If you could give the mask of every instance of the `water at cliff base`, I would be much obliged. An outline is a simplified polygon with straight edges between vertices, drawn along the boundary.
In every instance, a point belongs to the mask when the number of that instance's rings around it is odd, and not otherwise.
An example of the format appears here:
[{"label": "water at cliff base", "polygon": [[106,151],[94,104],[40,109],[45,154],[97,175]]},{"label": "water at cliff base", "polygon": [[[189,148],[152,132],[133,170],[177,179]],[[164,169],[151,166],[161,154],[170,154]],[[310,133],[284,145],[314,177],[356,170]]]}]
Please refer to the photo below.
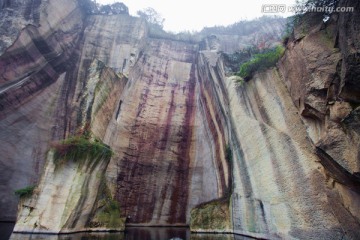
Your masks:
[{"label": "water at cliff base", "polygon": [[125,232],[111,233],[85,233],[65,234],[57,235],[35,234],[12,234],[10,240],[28,240],[33,239],[42,240],[247,240],[254,239],[246,237],[230,234],[200,234],[190,233],[190,230],[188,228],[178,227],[173,228],[169,227],[131,227],[127,228]]}]

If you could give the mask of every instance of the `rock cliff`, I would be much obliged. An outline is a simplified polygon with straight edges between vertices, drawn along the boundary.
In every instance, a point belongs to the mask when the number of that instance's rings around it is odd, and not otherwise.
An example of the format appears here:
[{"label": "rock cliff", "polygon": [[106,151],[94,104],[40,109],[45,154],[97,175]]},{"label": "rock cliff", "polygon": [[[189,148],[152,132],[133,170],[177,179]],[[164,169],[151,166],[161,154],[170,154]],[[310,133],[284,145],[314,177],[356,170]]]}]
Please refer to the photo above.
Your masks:
[{"label": "rock cliff", "polygon": [[[14,219],[17,201],[12,192],[28,185],[36,185],[32,195],[20,200],[15,232],[69,232],[89,230],[123,230],[125,218],[128,226],[190,225],[193,231],[211,231],[230,232],[262,238],[290,238],[355,239],[359,234],[359,144],[358,43],[359,33],[356,28],[359,12],[334,14],[325,24],[320,15],[307,15],[295,30],[277,67],[257,74],[250,81],[237,83],[238,78],[230,75],[232,67],[225,57],[251,44],[258,49],[278,44],[284,24],[283,19],[273,19],[258,29],[235,34],[214,34],[198,42],[177,40],[173,37],[157,38],[150,34],[148,25],[140,19],[126,14],[110,15],[87,15],[77,0],[50,0],[27,3],[0,1],[2,28],[14,29],[1,37],[0,76],[0,149],[3,154],[0,161],[1,183],[1,220]],[[89,154],[81,165],[74,156],[63,166],[57,167],[52,148],[62,140],[91,132],[92,138],[113,151],[113,157],[103,160]],[[340,5],[360,7],[356,1],[343,0]]]},{"label": "rock cliff", "polygon": [[84,16],[75,1],[48,1],[33,5],[33,1],[10,1],[6,1],[4,10],[1,14],[9,12],[16,13],[18,8],[26,7],[30,12],[34,11],[39,13],[37,20],[39,24],[17,24],[22,20],[15,14],[7,16],[2,23],[9,23],[10,26],[1,25],[7,29],[16,29],[15,33],[11,31],[3,33],[1,39],[7,43],[1,47],[3,52],[0,58],[0,69],[1,73],[0,82],[1,101],[0,106],[1,110],[0,117],[2,154],[1,159],[1,215],[1,220],[12,220],[16,213],[16,202],[12,193],[16,189],[35,183],[38,179],[43,169],[47,151],[52,140],[64,137],[64,117],[70,109],[66,107],[68,103],[67,96],[71,93],[69,89],[72,83],[70,75],[64,74],[67,68],[76,62],[76,47],[79,42],[83,28]]}]

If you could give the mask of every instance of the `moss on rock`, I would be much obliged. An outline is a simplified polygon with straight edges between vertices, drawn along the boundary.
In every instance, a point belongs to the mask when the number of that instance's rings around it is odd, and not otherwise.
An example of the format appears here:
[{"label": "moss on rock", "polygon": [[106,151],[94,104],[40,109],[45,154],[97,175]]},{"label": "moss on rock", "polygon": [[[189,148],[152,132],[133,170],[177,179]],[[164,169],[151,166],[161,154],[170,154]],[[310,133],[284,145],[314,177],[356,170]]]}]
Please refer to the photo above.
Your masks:
[{"label": "moss on rock", "polygon": [[93,217],[89,224],[89,228],[104,228],[112,230],[125,230],[125,218],[121,217],[121,213],[119,203],[113,198],[109,189],[106,183],[105,177],[103,177],[101,182],[96,205],[93,212]]},{"label": "moss on rock", "polygon": [[229,198],[222,198],[218,199],[205,203],[201,204],[191,210],[191,214],[190,227],[191,231],[213,231],[211,230],[224,231],[229,230],[231,227],[230,219],[229,202]]}]

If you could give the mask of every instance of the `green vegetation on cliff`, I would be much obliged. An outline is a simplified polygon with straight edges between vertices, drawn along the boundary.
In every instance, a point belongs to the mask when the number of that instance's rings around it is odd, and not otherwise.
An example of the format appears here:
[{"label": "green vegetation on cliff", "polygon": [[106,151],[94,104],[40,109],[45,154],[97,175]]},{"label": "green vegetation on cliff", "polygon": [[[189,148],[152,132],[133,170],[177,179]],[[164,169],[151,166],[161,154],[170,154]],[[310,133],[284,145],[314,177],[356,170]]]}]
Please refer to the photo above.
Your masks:
[{"label": "green vegetation on cliff", "polygon": [[103,15],[128,14],[127,15],[129,14],[129,10],[127,6],[124,3],[120,2],[114,2],[113,4],[109,4],[103,5],[98,3],[94,0],[78,0],[79,5],[86,14]]},{"label": "green vegetation on cliff", "polygon": [[271,49],[263,53],[257,54],[255,54],[253,58],[250,60],[244,63],[240,66],[240,69],[237,75],[245,79],[245,80],[249,80],[254,74],[257,71],[262,71],[270,67],[271,67],[275,66],[277,62],[281,57],[283,54],[285,50],[283,46],[278,46],[276,47]]},{"label": "green vegetation on cliff", "polygon": [[89,227],[94,228],[100,228],[104,227],[110,229],[124,230],[125,224],[125,218],[121,216],[120,207],[118,202],[113,198],[109,189],[107,185],[105,177],[103,176],[99,187],[99,191],[95,207],[93,213],[92,219],[89,224]]},{"label": "green vegetation on cliff", "polygon": [[218,199],[205,203],[199,205],[191,210],[190,228],[192,231],[203,230],[212,230],[210,231],[219,230],[227,230],[231,228],[230,220],[230,216],[229,205],[230,200],[229,196],[224,198]]},{"label": "green vegetation on cliff", "polygon": [[100,225],[105,227],[114,229],[123,228],[123,227],[125,223],[125,218],[121,218],[120,215],[120,209],[119,204],[116,200],[110,199],[106,199],[108,200],[103,200],[104,205],[102,211],[100,211],[97,215],[98,222]]},{"label": "green vegetation on cliff", "polygon": [[108,146],[103,143],[98,139],[90,137],[90,133],[86,133],[79,136],[74,136],[64,140],[59,143],[53,144],[54,154],[54,160],[55,164],[59,164],[68,160],[77,161],[81,162],[87,160],[85,159],[90,159],[96,161],[103,159],[110,159],[113,153],[109,146]]},{"label": "green vegetation on cliff", "polygon": [[[103,143],[98,139],[93,136],[89,129],[90,125],[85,123],[85,126],[77,131],[77,135],[64,140],[58,143],[53,144],[54,158],[54,162],[56,166],[67,163],[69,160],[80,164],[84,164],[88,167],[93,164],[97,164],[101,162],[108,164],[108,163],[113,154],[113,153],[109,146]],[[87,226],[91,228],[96,228],[116,230],[124,230],[125,224],[125,218],[120,216],[120,207],[118,202],[113,197],[106,182],[106,179],[103,172],[98,172],[96,176],[99,178],[98,192],[95,203],[90,217]],[[86,192],[81,194],[87,194]]]},{"label": "green vegetation on cliff", "polygon": [[31,196],[35,188],[35,186],[31,185],[33,186],[28,186],[24,188],[16,190],[14,193],[16,193],[14,194],[20,197],[20,198],[27,197]]}]

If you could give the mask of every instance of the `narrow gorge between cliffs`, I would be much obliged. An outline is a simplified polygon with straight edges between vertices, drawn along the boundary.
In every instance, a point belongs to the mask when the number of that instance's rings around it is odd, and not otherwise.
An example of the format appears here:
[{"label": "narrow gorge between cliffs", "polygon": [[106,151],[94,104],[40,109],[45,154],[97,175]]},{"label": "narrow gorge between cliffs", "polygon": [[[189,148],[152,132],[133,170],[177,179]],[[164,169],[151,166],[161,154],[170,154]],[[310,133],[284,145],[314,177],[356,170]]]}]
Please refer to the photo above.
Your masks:
[{"label": "narrow gorge between cliffs", "polygon": [[[46,234],[47,238],[65,239],[71,232],[74,239],[168,239],[177,237],[187,239],[359,239],[360,233],[360,74],[359,54],[360,48],[360,2],[353,0],[339,0],[339,6],[355,8],[352,13],[332,13],[326,22],[320,13],[305,13],[284,41],[287,19],[276,17],[265,17],[239,23],[227,28],[207,28],[193,35],[167,33],[138,17],[131,16],[126,9],[112,14],[89,13],[81,0],[0,1],[0,166],[0,221],[17,221],[10,239],[41,238]],[[265,69],[260,66],[248,77],[239,77],[240,65],[270,53],[278,45],[282,54],[274,65]],[[88,233],[116,231],[112,236],[107,233]]]}]

